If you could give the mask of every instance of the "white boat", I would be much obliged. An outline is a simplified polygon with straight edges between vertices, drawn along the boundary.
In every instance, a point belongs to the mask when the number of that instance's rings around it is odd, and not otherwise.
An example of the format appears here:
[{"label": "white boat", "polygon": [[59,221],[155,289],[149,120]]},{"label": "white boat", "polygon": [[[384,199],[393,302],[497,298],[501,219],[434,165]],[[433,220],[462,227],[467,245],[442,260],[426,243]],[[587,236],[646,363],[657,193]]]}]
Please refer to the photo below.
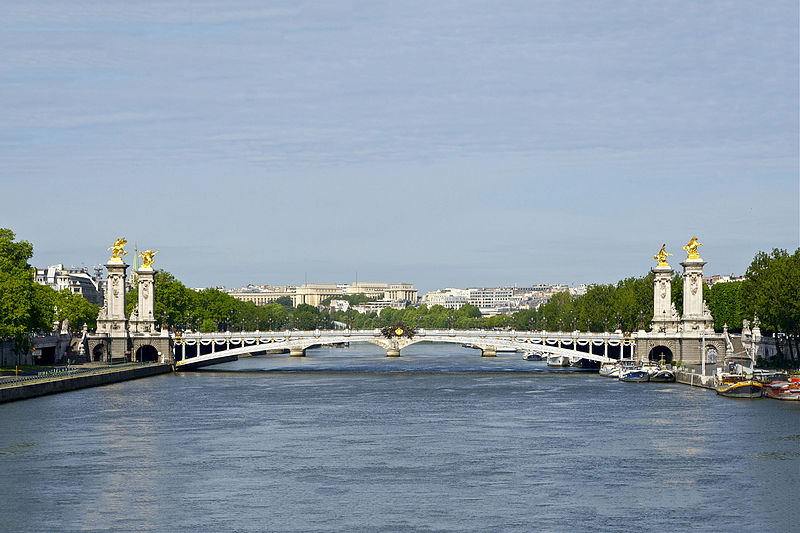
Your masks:
[{"label": "white boat", "polygon": [[640,367],[634,367],[632,368],[624,368],[621,373],[618,379],[621,381],[630,382],[645,382],[649,381],[650,375],[648,372]]},{"label": "white boat", "polygon": [[640,364],[639,368],[644,371],[648,372],[648,375],[652,376],[657,373],[661,370],[662,366],[653,361],[645,361]]},{"label": "white boat", "polygon": [[621,364],[618,362],[606,362],[601,365],[599,372],[600,376],[618,378],[621,367]]},{"label": "white boat", "polygon": [[567,367],[571,365],[569,356],[561,355],[549,355],[547,359],[547,366],[556,367]]}]

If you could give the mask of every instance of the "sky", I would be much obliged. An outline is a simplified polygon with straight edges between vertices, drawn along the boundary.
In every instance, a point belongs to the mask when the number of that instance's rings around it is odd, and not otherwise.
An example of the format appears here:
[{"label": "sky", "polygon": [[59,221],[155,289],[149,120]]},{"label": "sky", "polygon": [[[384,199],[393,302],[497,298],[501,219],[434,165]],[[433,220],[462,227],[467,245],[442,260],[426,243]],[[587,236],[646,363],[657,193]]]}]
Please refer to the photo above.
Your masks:
[{"label": "sky", "polygon": [[742,274],[759,250],[800,247],[799,78],[798,5],[796,1],[513,1],[273,2],[238,0],[168,2],[0,0],[0,224],[35,246],[31,264],[90,266],[107,262],[112,241],[124,235],[129,241],[127,263],[133,263],[133,245],[159,251],[155,263],[191,287],[367,281],[411,282],[421,289],[554,283],[612,283],[625,277],[645,275],[656,262],[651,258],[665,242],[674,269],[686,255],[680,248],[696,234],[707,273]]}]

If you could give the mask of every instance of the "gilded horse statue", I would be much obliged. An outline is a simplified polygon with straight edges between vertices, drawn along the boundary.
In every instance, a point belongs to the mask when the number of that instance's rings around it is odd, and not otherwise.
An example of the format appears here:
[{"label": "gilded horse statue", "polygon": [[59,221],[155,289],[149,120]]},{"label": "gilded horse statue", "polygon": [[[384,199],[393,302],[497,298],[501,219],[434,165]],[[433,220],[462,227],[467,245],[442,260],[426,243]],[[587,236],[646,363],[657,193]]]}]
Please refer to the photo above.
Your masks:
[{"label": "gilded horse statue", "polygon": [[121,255],[127,255],[127,253],[124,249],[125,244],[126,246],[127,240],[123,237],[116,240],[112,246],[107,250],[111,250],[112,254],[110,260],[115,261],[122,261]]},{"label": "gilded horse statue", "polygon": [[153,256],[159,251],[150,251],[149,249],[140,253],[142,260],[142,268],[152,268],[154,261]]},{"label": "gilded horse statue", "polygon": [[692,239],[682,248],[688,253],[687,259],[700,259],[699,252],[698,254],[697,247],[703,245],[698,241],[697,237],[693,236]]}]

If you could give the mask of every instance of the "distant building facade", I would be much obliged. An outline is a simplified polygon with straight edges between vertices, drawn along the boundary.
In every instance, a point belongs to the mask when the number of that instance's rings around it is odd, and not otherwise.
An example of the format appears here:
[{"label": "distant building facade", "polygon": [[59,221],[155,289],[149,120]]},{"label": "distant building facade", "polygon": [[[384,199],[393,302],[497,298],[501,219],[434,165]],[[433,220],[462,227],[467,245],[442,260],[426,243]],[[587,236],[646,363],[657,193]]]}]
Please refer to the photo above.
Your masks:
[{"label": "distant building facade", "polygon": [[343,296],[363,295],[371,298],[403,303],[403,307],[409,304],[415,304],[418,299],[418,291],[411,283],[356,282],[352,284],[307,283],[297,286],[274,287],[249,285],[245,288],[233,289],[226,292],[230,295],[239,300],[251,302],[259,306],[274,302],[280,298],[287,296],[291,298],[294,307],[304,304],[319,307],[326,299],[336,299],[341,300]]},{"label": "distant building facade", "polygon": [[446,288],[426,293],[421,301],[429,307],[437,305],[454,310],[459,309],[468,303],[469,294],[469,290],[465,289],[450,288]]},{"label": "distant building facade", "polygon": [[44,268],[36,268],[35,281],[42,285],[46,285],[57,291],[68,290],[70,293],[79,295],[83,297],[92,304],[99,306],[103,306],[103,300],[102,281],[90,275],[87,267],[78,268],[74,267],[66,268],[61,263]]},{"label": "distant building facade", "polygon": [[263,286],[259,287],[250,285],[247,287],[228,291],[229,295],[239,300],[253,303],[258,306],[262,306],[276,302],[279,298],[286,297],[293,297],[295,289],[295,287],[275,287]]}]

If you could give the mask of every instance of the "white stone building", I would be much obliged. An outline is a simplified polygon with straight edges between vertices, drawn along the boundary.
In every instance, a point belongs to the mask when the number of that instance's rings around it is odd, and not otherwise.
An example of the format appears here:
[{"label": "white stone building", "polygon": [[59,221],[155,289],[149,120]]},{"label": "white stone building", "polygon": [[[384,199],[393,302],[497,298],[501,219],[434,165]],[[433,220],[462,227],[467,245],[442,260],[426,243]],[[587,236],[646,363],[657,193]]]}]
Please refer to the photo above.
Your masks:
[{"label": "white stone building", "polygon": [[429,307],[437,305],[450,309],[459,309],[468,303],[469,293],[468,289],[446,288],[426,293],[421,301]]},{"label": "white stone building", "polygon": [[78,268],[74,267],[66,268],[61,263],[44,268],[36,268],[35,281],[40,284],[49,286],[55,290],[60,291],[66,289],[71,293],[80,295],[93,304],[99,306],[103,305],[102,281],[94,278],[90,275],[87,267]]}]

